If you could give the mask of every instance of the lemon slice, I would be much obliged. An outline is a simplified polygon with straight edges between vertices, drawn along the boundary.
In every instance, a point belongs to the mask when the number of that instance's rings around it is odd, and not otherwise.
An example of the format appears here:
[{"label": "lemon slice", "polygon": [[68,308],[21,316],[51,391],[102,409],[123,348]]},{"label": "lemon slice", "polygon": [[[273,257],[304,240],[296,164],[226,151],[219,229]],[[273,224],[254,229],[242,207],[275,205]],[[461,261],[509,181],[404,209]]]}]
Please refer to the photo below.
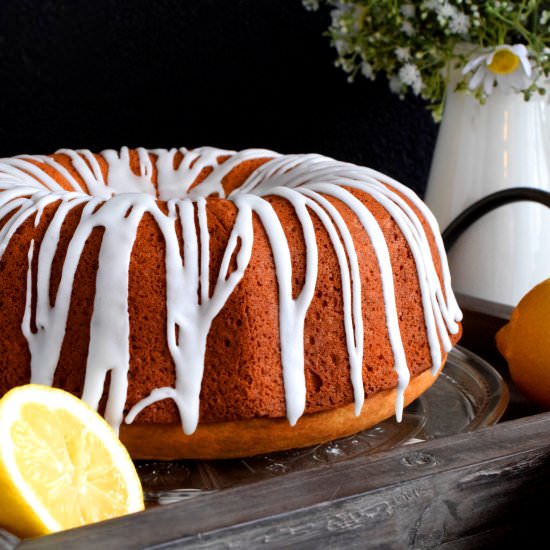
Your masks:
[{"label": "lemon slice", "polygon": [[143,495],[140,481],[130,457],[112,429],[98,414],[82,401],[65,391],[44,386],[30,384],[10,390],[0,401],[0,525],[21,537],[36,536],[83,525],[143,510]]}]

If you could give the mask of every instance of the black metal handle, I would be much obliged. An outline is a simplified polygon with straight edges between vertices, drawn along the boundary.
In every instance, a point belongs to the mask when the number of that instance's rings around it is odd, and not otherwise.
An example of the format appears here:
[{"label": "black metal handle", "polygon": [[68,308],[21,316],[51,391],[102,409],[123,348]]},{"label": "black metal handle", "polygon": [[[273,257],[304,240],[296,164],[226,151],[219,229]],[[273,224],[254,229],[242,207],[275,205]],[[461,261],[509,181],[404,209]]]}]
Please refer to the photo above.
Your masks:
[{"label": "black metal handle", "polygon": [[443,240],[446,250],[450,249],[463,232],[467,229],[475,222],[486,214],[502,206],[515,202],[531,201],[540,203],[550,208],[550,192],[540,189],[525,187],[515,187],[495,192],[475,202],[458,215],[446,228],[442,234]]}]

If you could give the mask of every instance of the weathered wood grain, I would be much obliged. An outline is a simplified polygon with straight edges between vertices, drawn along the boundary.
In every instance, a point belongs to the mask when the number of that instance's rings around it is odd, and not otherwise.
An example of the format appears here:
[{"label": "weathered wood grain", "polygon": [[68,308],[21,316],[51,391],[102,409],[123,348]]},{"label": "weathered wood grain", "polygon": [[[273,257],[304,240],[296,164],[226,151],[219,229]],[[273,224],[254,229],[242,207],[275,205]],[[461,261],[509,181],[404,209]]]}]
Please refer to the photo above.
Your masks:
[{"label": "weathered wood grain", "polygon": [[2,529],[0,529],[0,550],[10,550],[16,547],[20,542],[18,538]]},{"label": "weathered wood grain", "polygon": [[511,421],[486,429],[400,448],[373,456],[363,457],[306,472],[290,474],[242,487],[204,495],[191,500],[127,517],[20,543],[20,550],[71,548],[203,548],[473,548],[491,547],[504,536],[509,541],[516,525],[535,531],[545,510],[539,506],[550,490],[550,412],[538,416]]},{"label": "weathered wood grain", "polygon": [[[20,549],[85,548],[287,548],[441,548],[446,550],[495,547],[516,542],[523,545],[545,531],[547,521],[545,504],[550,487],[550,413],[507,422],[476,432],[436,440],[327,466],[304,473],[289,474],[247,486],[204,495],[186,502],[149,510],[143,513],[20,543]],[[493,335],[509,316],[510,308],[468,297],[459,296],[467,321],[462,344],[505,369],[494,345]],[[0,544],[0,550],[15,548],[17,539],[4,538]],[[530,413],[527,407],[515,411]]]}]

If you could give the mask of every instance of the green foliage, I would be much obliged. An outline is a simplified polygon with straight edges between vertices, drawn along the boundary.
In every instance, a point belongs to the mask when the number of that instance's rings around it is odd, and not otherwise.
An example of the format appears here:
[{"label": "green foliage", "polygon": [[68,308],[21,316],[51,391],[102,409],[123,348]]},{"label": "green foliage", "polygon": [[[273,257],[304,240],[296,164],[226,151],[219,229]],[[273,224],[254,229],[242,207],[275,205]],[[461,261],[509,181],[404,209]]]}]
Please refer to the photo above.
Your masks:
[{"label": "green foliage", "polygon": [[474,70],[463,72],[467,63],[479,56],[484,56],[482,70],[489,66],[491,53],[499,46],[524,44],[527,49],[528,64],[532,69],[514,90],[523,94],[527,101],[533,93],[545,93],[541,83],[550,73],[550,3],[533,0],[496,0],[475,2],[471,0],[427,0],[402,2],[394,0],[302,0],[307,9],[316,9],[322,3],[330,6],[332,22],[327,32],[337,52],[336,65],[342,68],[352,82],[359,73],[372,80],[379,74],[385,75],[393,92],[403,97],[409,91],[425,99],[436,120],[440,118],[451,73],[458,75],[453,81],[457,89],[471,93],[483,103],[492,87],[503,83],[503,79],[494,79],[486,86],[479,85],[474,87],[470,85]]}]

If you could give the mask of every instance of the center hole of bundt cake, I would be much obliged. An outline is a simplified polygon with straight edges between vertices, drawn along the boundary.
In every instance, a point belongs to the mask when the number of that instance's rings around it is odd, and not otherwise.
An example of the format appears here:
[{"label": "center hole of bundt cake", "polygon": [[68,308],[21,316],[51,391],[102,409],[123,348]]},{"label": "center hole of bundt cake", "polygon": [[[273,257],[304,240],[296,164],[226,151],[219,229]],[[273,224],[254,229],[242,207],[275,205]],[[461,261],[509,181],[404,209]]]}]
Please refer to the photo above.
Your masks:
[{"label": "center hole of bundt cake", "polygon": [[219,181],[211,181],[209,186],[203,186],[199,185],[200,181],[197,179],[190,180],[176,173],[159,175],[154,174],[155,178],[148,175],[138,175],[128,170],[124,171],[114,170],[109,172],[107,183],[109,189],[114,195],[123,194],[144,194],[152,196],[159,200],[164,201],[172,199],[183,199],[188,198],[195,199],[199,197],[219,193],[218,187],[222,188]]},{"label": "center hole of bundt cake", "polygon": [[150,195],[156,198],[160,198],[158,191],[158,181],[155,173],[139,173],[140,165],[134,166],[133,163],[126,164],[110,162],[107,178],[107,186],[114,194],[139,193]]},{"label": "center hole of bundt cake", "polygon": [[[179,152],[163,154],[159,151],[131,150],[126,149],[119,154],[109,151],[105,156],[108,166],[106,182],[109,189],[113,194],[135,193],[150,195],[162,201],[173,199],[197,198],[215,194],[223,195],[224,191],[220,178],[213,174],[215,166],[202,162],[199,156],[184,162],[185,156]],[[213,158],[214,162],[225,161],[225,157]]]},{"label": "center hole of bundt cake", "polygon": [[256,157],[249,151],[232,155],[214,148],[202,148],[198,151],[129,149],[124,147],[120,153],[109,150],[102,153],[107,169],[106,183],[110,191],[115,194],[130,193],[143,193],[165,202],[171,199],[194,199],[213,196],[224,198],[243,185],[255,170],[273,158],[267,154]]}]

